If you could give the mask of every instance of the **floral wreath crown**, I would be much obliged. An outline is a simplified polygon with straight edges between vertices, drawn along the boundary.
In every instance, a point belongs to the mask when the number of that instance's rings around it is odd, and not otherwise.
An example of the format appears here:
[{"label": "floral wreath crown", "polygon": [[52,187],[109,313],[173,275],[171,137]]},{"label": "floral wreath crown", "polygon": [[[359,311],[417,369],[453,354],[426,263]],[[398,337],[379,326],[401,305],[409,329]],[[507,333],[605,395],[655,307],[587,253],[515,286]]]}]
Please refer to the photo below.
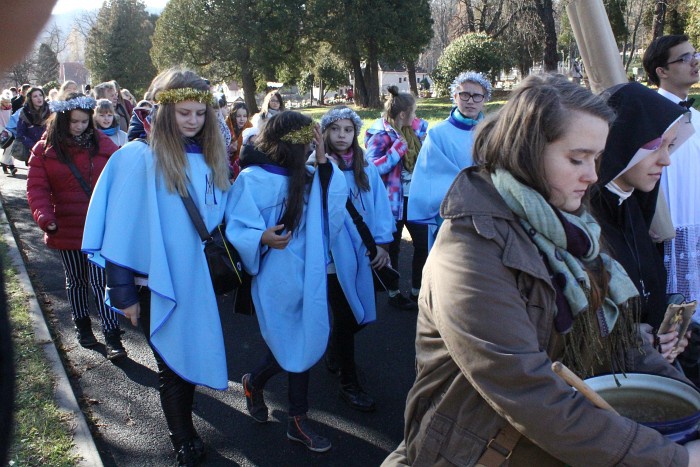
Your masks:
[{"label": "floral wreath crown", "polygon": [[192,88],[178,88],[174,89],[159,91],[156,96],[156,99],[159,104],[173,104],[186,101],[195,101],[204,104],[213,105],[214,101],[214,95],[209,91],[205,91]]},{"label": "floral wreath crown", "polygon": [[96,100],[89,96],[79,96],[66,100],[56,100],[49,103],[50,110],[55,113],[61,112],[61,113],[77,109],[86,110],[93,110],[96,105]]},{"label": "floral wreath crown", "polygon": [[290,132],[281,137],[280,139],[285,142],[292,144],[307,144],[311,142],[314,138],[314,134],[315,122],[312,121],[310,124],[299,129]]}]

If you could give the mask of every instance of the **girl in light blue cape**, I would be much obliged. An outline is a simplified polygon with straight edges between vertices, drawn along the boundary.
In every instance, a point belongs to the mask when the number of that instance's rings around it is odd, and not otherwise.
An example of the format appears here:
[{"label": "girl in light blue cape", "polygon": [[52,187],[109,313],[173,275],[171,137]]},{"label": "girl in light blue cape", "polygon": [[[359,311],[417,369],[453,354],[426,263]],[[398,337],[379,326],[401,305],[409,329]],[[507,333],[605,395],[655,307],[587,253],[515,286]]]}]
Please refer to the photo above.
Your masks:
[{"label": "girl in light blue cape", "polygon": [[388,245],[393,241],[393,233],[396,228],[386,190],[376,167],[366,161],[357,139],[363,124],[360,117],[348,107],[340,106],[332,109],[323,116],[321,124],[328,156],[343,172],[347,186],[347,197],[364,220],[378,246],[376,256],[371,258],[350,215],[346,212],[342,219],[343,227],[331,242],[332,263],[328,271],[328,292],[333,318],[331,341],[326,357],[328,369],[340,372],[340,395],[352,408],[362,411],[374,411],[376,402],[360,387],[356,372],[354,353],[354,335],[366,324],[376,319],[376,305],[372,273],[372,266],[379,269],[389,264]]},{"label": "girl in light blue cape", "polygon": [[[342,226],[347,190],[342,173],[326,160],[320,130],[308,116],[286,110],[270,118],[256,139],[256,147],[244,146],[240,156],[242,170],[235,182],[229,202],[235,207],[227,227],[228,236],[241,255],[245,268],[252,276],[252,296],[262,335],[269,349],[262,361],[252,372],[244,375],[242,381],[249,413],[258,422],[266,422],[269,414],[263,395],[264,386],[271,377],[285,370],[289,377],[289,414],[287,438],[304,444],[311,451],[324,452],[331,448],[331,441],[315,432],[307,418],[309,370],[322,356],[326,348],[330,329],[326,277],[327,265],[330,261],[330,239],[334,238]],[[313,139],[322,154],[315,168],[305,166],[306,155]]]},{"label": "girl in light blue cape", "polygon": [[432,248],[439,228],[443,220],[439,214],[440,206],[451,184],[461,170],[472,165],[472,143],[476,126],[484,117],[483,110],[485,103],[490,100],[491,86],[488,80],[478,72],[463,72],[456,77],[450,88],[454,106],[448,118],[430,129],[419,153],[413,174],[411,192],[408,204],[407,217],[409,221],[428,225],[429,230],[428,241],[428,249]]},{"label": "girl in light blue cape", "polygon": [[212,105],[212,97],[207,83],[193,72],[171,69],[158,76],[152,84],[158,107],[153,118],[148,144],[138,140],[127,144],[112,157],[97,184],[89,207],[82,248],[91,255],[94,262],[106,268],[109,304],[122,312],[136,325],[139,319],[154,353],[158,367],[161,401],[179,465],[195,465],[203,454],[203,445],[192,423],[192,408],[195,385],[203,385],[222,390],[229,386],[222,329],[216,300],[201,241],[180,196],[191,196],[209,232],[222,222],[230,195],[226,152]]}]

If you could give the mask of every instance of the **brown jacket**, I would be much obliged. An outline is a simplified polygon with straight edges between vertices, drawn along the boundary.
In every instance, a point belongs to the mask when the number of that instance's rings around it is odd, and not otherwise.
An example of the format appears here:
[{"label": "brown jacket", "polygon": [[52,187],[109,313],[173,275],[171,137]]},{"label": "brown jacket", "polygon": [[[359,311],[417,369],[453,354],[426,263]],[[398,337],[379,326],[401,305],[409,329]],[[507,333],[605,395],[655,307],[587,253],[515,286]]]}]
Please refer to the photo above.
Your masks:
[{"label": "brown jacket", "polygon": [[[551,356],[559,357],[562,345],[561,336],[554,331],[555,296],[546,267],[536,248],[486,176],[471,168],[459,173],[442,204],[441,213],[445,221],[424,270],[416,337],[417,378],[407,397],[404,440],[382,465],[445,466],[474,466],[487,444],[506,423],[512,424],[522,435],[507,465],[514,466],[576,465],[687,466],[688,456],[685,448],[667,440],[655,431],[627,419],[596,408],[551,371]],[[649,347],[645,355],[635,350],[628,360],[636,369],[681,378],[680,374]]]}]

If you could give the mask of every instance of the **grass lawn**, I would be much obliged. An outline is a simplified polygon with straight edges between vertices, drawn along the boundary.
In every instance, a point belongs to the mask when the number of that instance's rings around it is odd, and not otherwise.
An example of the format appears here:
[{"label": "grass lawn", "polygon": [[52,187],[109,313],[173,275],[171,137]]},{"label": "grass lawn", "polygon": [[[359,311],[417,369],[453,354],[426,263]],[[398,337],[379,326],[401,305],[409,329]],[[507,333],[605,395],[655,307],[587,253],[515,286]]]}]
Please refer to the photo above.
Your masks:
[{"label": "grass lawn", "polygon": [[[449,98],[421,98],[417,100],[416,116],[424,119],[429,122],[429,128],[447,118],[452,108],[452,104]],[[378,109],[365,109],[351,106],[363,120],[363,127],[360,136],[360,144],[364,149],[364,136],[365,132],[373,123],[377,119],[381,117],[382,110]],[[332,106],[316,107],[297,109],[301,112],[310,116],[316,121],[320,121],[321,118]],[[503,105],[504,101],[493,101],[486,104],[486,113],[499,108]]]},{"label": "grass lawn", "polygon": [[53,378],[42,349],[35,344],[32,324],[27,305],[27,297],[20,285],[7,253],[7,245],[0,238],[0,254],[2,261],[5,286],[12,329],[16,378],[13,438],[8,458],[9,465],[24,466],[73,466],[77,464],[77,458],[71,453],[72,445],[72,438],[67,416],[59,410],[54,401],[54,389]]}]

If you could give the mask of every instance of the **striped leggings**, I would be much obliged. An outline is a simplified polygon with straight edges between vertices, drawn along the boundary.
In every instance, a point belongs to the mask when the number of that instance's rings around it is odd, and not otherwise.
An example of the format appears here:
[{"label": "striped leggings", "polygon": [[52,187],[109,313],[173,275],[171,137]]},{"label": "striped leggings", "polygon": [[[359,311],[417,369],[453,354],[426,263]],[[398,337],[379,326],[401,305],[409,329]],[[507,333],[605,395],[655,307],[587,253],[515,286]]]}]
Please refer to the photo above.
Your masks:
[{"label": "striped leggings", "polygon": [[104,269],[88,261],[87,256],[79,250],[58,250],[62,260],[65,272],[67,297],[71,307],[73,320],[89,316],[88,293],[88,282],[91,287],[94,295],[96,307],[102,324],[103,332],[119,329],[117,313],[104,304],[106,279]]}]

